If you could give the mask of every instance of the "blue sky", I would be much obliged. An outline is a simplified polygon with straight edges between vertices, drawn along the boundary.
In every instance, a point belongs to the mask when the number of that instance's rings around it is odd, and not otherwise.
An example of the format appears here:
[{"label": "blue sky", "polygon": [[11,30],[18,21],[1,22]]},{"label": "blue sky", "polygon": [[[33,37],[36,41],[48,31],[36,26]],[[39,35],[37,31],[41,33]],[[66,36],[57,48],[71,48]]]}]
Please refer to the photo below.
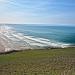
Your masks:
[{"label": "blue sky", "polygon": [[37,23],[38,25],[38,23],[57,24],[72,24],[70,25],[74,24],[75,26],[75,0],[0,0],[0,23],[25,23],[23,24],[27,23],[30,24],[30,23],[34,24],[32,23]]}]

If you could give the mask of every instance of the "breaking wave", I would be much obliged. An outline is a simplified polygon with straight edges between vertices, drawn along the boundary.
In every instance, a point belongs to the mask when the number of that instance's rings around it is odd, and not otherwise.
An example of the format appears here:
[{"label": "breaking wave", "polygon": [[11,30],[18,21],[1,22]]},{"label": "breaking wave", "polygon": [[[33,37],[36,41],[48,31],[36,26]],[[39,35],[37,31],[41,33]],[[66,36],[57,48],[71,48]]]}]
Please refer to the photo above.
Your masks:
[{"label": "breaking wave", "polygon": [[5,52],[14,50],[18,50],[31,49],[38,49],[50,47],[51,48],[63,48],[71,46],[69,45],[71,44],[66,44],[54,41],[43,38],[40,38],[32,36],[27,36],[22,33],[20,33],[15,30],[13,30],[15,29],[9,26],[3,25],[4,26],[0,26],[0,52]]}]

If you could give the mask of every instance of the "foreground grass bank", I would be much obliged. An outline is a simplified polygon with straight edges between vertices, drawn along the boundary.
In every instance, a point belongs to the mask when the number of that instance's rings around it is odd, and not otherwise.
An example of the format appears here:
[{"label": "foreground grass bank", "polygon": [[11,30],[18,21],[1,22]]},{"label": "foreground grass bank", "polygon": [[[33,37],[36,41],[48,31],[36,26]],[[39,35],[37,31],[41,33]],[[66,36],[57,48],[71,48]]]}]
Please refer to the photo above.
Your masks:
[{"label": "foreground grass bank", "polygon": [[28,50],[19,52],[15,52],[7,54],[1,54],[0,57],[0,75],[75,75],[75,48],[68,48],[64,49],[53,49],[37,50]]}]

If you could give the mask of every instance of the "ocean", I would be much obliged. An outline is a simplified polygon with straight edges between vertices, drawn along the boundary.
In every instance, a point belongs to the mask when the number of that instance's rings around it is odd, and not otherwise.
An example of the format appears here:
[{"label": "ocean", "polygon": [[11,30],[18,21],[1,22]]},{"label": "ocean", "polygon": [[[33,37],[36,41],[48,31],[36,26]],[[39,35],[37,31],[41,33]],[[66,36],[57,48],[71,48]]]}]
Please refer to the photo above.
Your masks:
[{"label": "ocean", "polygon": [[59,42],[67,43],[70,44],[74,45],[75,43],[75,26],[43,26],[37,25],[39,26],[35,25],[27,25],[29,26],[25,25],[12,25],[14,26],[11,25],[12,28],[13,26],[15,30],[24,34],[24,35],[28,35],[38,37],[47,39],[52,40]]},{"label": "ocean", "polygon": [[[45,25],[41,24],[43,25],[39,24],[40,25],[34,24],[36,25],[32,24],[34,25],[30,24],[7,24],[3,25],[0,25],[0,31],[1,29],[0,36],[2,36],[1,40],[3,38],[4,38],[8,40],[8,38],[11,42],[9,43],[12,43],[12,39],[14,38],[13,42],[15,42],[18,38],[20,41],[19,43],[19,40],[17,44],[22,42],[21,46],[23,44],[25,45],[23,46],[28,46],[30,48],[39,48],[39,46],[45,47],[49,46],[47,47],[51,46],[49,47],[64,47],[75,46],[75,26],[58,26],[54,25],[56,26]],[[28,45],[25,44],[26,42],[27,44]],[[10,49],[9,47],[8,50]],[[13,46],[12,44],[11,46]],[[3,31],[4,30],[6,31]],[[10,36],[12,37],[9,37]]]}]

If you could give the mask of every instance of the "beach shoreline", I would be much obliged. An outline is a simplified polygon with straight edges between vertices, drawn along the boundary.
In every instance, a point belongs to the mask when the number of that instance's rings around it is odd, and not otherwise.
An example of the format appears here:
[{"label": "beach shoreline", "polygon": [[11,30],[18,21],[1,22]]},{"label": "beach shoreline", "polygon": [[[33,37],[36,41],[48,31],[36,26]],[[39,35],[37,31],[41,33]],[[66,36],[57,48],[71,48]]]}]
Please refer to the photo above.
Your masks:
[{"label": "beach shoreline", "polygon": [[63,50],[68,49],[72,49],[70,48],[75,49],[75,46],[71,47],[61,48],[55,48],[47,47],[39,48],[35,49],[37,48],[33,49],[21,49],[13,50],[9,50],[5,52],[6,51],[2,51],[2,53],[0,50],[0,54],[9,54],[14,52],[18,52],[27,51],[31,50],[29,51],[34,50],[43,50],[41,51],[46,50],[51,50],[58,49],[56,50],[62,49]]}]

